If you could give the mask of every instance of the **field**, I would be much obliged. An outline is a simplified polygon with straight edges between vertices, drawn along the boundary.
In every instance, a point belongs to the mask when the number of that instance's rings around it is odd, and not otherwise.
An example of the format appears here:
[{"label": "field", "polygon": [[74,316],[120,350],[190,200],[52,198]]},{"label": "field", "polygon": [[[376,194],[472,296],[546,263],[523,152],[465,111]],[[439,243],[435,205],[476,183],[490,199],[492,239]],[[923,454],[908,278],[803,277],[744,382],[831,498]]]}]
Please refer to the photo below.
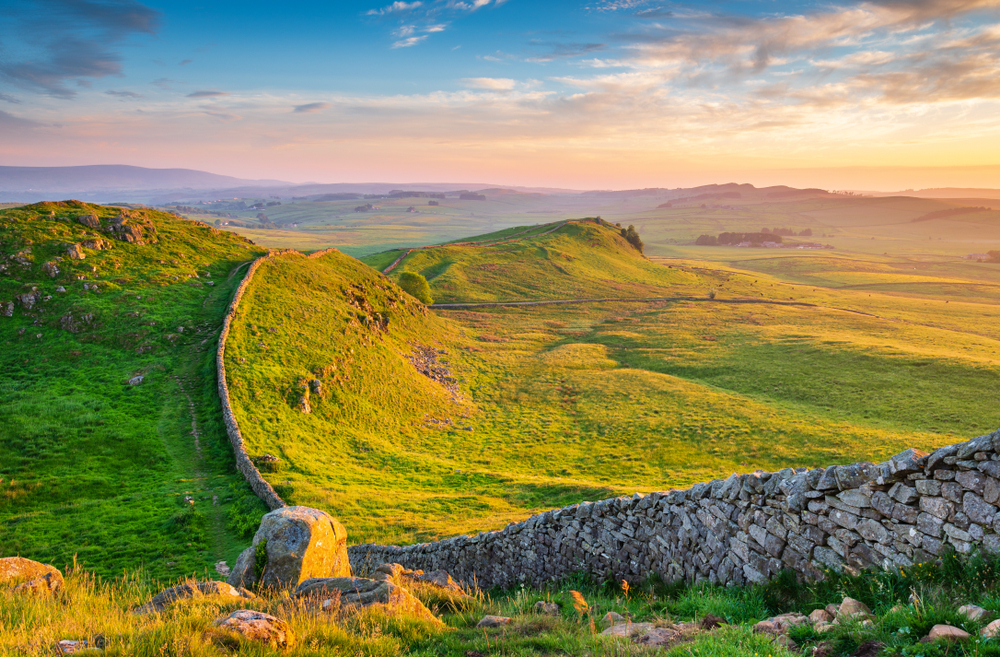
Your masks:
[{"label": "field", "polygon": [[[882,459],[911,446],[927,449],[993,430],[1000,424],[1000,308],[980,294],[960,300],[804,285],[761,272],[681,258],[646,260],[607,226],[583,221],[498,246],[446,246],[412,252],[389,276],[412,270],[427,277],[436,302],[540,300],[582,297],[677,298],[669,301],[443,310],[433,330],[391,321],[384,337],[369,345],[347,326],[346,257],[338,266],[318,267],[329,259],[282,258],[265,271],[240,323],[248,353],[266,325],[270,340],[255,355],[255,372],[270,372],[272,379],[248,381],[242,404],[250,445],[286,459],[282,472],[268,476],[291,501],[325,508],[345,522],[353,542],[410,542],[496,528],[544,509],[589,499],[680,487],[735,472]],[[403,358],[420,345],[443,349],[461,392],[454,400],[441,396],[444,387],[416,377]],[[323,379],[337,405],[307,414],[296,411],[294,388],[329,364],[350,361],[350,379]],[[825,257],[787,270],[800,276],[834,275],[829,252],[788,252],[788,258]],[[997,266],[955,262],[950,276],[934,275],[950,285],[967,285],[961,267],[988,280]],[[868,256],[849,256],[839,270],[860,269]],[[300,309],[293,322],[274,314],[279,305]],[[390,259],[375,254],[365,259],[381,266]],[[751,250],[729,249],[747,260]],[[865,275],[881,281],[880,269]]]},{"label": "field", "polygon": [[[21,555],[63,566],[75,559],[89,570],[107,577],[142,566],[145,576],[163,579],[210,571],[217,560],[234,558],[245,539],[229,526],[234,504],[258,514],[260,506],[233,472],[233,460],[221,421],[213,358],[221,317],[242,274],[239,266],[263,252],[239,238],[155,212],[141,213],[133,223],[143,231],[145,244],[123,242],[76,222],[78,216],[98,215],[106,226],[120,210],[71,202],[38,205],[0,212],[0,251],[5,269],[0,277],[0,299],[11,316],[0,316],[0,496],[0,556]],[[83,248],[84,260],[67,257],[66,244],[89,242],[102,249]],[[14,297],[38,291],[30,307]],[[136,376],[144,377],[139,385],[127,384]],[[57,271],[43,269],[51,262]]]}]

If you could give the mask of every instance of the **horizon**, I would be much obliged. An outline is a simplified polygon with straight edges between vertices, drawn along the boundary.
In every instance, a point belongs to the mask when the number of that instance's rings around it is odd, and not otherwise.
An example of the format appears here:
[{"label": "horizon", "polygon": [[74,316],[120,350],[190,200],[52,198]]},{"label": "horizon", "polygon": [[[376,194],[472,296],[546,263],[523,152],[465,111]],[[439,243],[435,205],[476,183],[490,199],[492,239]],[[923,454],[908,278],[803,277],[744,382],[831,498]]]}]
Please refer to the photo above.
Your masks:
[{"label": "horizon", "polygon": [[0,38],[7,46],[1,56],[0,164],[11,166],[83,166],[107,162],[152,168],[191,168],[240,178],[357,183],[374,180],[493,180],[498,185],[586,190],[687,187],[733,180],[754,184],[888,192],[941,187],[1000,188],[1000,1],[951,0],[812,3],[719,2],[711,6],[638,0],[602,0],[530,4],[517,0],[428,0],[295,5],[276,10],[255,4],[215,3],[206,9],[173,2],[35,0],[10,7]]}]

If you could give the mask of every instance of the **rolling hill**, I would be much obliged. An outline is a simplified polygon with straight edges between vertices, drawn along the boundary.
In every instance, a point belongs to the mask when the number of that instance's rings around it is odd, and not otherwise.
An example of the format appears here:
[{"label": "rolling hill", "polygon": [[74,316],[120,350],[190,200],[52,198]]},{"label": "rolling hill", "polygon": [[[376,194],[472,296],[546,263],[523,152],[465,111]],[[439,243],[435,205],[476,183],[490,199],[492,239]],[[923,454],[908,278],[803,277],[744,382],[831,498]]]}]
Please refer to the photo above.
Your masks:
[{"label": "rolling hill", "polygon": [[233,472],[231,451],[222,424],[215,386],[214,353],[218,330],[244,264],[264,251],[237,236],[156,211],[133,211],[66,201],[0,211],[0,418],[0,555],[22,555],[61,565],[76,559],[88,569],[109,577],[143,565],[148,576],[165,578],[209,570],[217,560],[233,558],[242,538],[234,520],[241,510],[257,513],[261,506]]}]

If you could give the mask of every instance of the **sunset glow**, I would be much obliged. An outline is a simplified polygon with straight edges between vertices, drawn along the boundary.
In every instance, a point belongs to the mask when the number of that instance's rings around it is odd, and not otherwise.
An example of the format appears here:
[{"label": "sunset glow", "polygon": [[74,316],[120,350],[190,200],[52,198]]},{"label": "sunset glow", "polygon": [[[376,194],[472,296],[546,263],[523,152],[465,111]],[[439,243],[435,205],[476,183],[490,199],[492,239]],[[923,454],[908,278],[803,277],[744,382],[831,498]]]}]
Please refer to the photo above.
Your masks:
[{"label": "sunset glow", "polygon": [[707,5],[627,0],[532,2],[509,0],[302,3],[214,2],[198,8],[189,3],[124,0],[33,0],[6,4],[0,33],[0,165],[47,166],[120,163],[152,167],[190,167],[241,177],[323,182],[398,181],[461,181],[582,188],[669,187],[724,181],[883,190],[938,186],[1000,187],[1000,0],[948,0],[817,3],[718,2]]}]

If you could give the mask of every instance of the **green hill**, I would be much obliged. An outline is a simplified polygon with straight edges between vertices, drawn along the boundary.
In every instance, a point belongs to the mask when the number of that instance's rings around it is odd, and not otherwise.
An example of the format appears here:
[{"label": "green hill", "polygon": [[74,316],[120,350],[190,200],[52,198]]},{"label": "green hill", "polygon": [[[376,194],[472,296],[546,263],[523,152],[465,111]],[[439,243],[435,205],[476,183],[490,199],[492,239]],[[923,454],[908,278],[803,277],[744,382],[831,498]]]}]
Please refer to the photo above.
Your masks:
[{"label": "green hill", "polygon": [[203,570],[238,553],[240,537],[226,527],[233,496],[246,505],[244,488],[233,473],[231,452],[221,423],[213,360],[217,336],[226,307],[245,270],[239,267],[263,251],[240,237],[159,212],[96,206],[69,201],[38,204],[0,211],[0,452],[0,556],[22,555],[61,565],[76,557],[86,567],[106,576],[142,565],[154,577],[171,577]]},{"label": "green hill", "polygon": [[[649,262],[621,234],[619,228],[596,219],[561,222],[540,227],[525,227],[474,238],[458,244],[449,244],[413,250],[389,274],[395,279],[405,271],[421,274],[429,281],[435,302],[484,302],[601,297],[634,298],[707,293],[705,282],[691,272],[671,269]],[[376,267],[395,260],[384,254],[375,254],[361,259]],[[397,257],[402,252],[390,252]]]}]

